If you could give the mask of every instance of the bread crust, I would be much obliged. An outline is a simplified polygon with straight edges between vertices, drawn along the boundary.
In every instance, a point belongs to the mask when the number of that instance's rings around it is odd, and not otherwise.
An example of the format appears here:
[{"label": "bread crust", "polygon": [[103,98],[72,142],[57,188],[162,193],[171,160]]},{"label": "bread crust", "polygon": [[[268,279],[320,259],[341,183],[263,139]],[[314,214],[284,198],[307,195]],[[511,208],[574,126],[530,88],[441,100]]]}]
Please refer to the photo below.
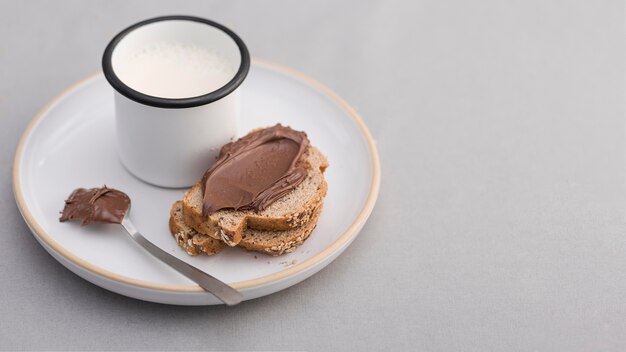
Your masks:
[{"label": "bread crust", "polygon": [[195,256],[202,253],[209,255],[212,255],[220,251],[224,246],[223,242],[205,235],[194,230],[185,224],[182,215],[182,201],[177,201],[172,206],[170,211],[169,230],[179,246],[187,253],[192,256]]},{"label": "bread crust", "polygon": [[[301,245],[309,237],[316,226],[321,212],[322,206],[320,205],[313,213],[308,222],[297,228],[283,231],[266,231],[250,229],[246,229],[243,234],[238,246],[250,250],[259,252],[273,256],[278,256],[283,254],[292,252],[297,247]],[[257,241],[263,237],[265,241]]]},{"label": "bread crust", "polygon": [[[308,222],[301,225],[300,227],[282,231],[262,230],[245,228],[242,234],[242,238],[238,246],[247,250],[254,251],[273,256],[277,256],[291,252],[305,241],[309,237],[316,226],[322,211],[321,203],[314,211]],[[173,204],[169,222],[170,231],[176,240],[179,246],[185,250],[189,255],[195,256],[203,253],[209,255],[215,254],[225,246],[223,242],[209,237],[188,227],[177,213],[182,209],[182,202],[178,201]]]}]

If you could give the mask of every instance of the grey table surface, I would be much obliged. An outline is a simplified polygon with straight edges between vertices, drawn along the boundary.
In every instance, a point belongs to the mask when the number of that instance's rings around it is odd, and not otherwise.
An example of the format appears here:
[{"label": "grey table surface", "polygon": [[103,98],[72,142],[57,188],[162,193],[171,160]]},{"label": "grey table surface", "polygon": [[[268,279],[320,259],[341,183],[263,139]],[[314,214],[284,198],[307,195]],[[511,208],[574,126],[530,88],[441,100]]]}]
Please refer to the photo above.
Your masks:
[{"label": "grey table surface", "polygon": [[[234,1],[0,1],[0,349],[125,349],[514,351],[626,351],[625,131],[624,4],[620,1],[274,1],[256,2]],[[337,260],[315,276],[284,291],[232,307],[182,307],[153,304],[120,296],[88,283],[61,266],[36,242],[19,214],[12,195],[11,165],[19,136],[39,107],[65,87],[98,69],[103,47],[117,31],[141,19],[163,14],[195,14],[227,24],[245,39],[253,55],[295,68],[324,82],[351,103],[362,115],[377,141],[382,164],[382,182],[378,204],[357,240]]]}]

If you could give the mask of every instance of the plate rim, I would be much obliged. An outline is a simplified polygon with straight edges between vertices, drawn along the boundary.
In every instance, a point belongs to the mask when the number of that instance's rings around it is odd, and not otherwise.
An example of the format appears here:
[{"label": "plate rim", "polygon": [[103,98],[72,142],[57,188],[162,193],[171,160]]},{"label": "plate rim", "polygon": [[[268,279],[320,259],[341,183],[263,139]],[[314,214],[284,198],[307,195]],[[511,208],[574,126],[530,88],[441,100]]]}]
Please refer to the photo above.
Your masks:
[{"label": "plate rim", "polygon": [[[367,198],[363,206],[352,223],[335,241],[318,253],[306,260],[275,273],[248,280],[231,283],[230,285],[237,289],[249,289],[276,283],[312,268],[331,256],[345,245],[350,243],[359,233],[372,211],[378,196],[380,185],[380,163],[375,141],[362,119],[355,109],[336,93],[326,86],[307,75],[294,69],[275,63],[254,57],[251,62],[255,66],[260,66],[288,76],[306,84],[321,92],[340,106],[357,124],[367,143],[370,159],[372,163],[372,177]],[[202,288],[196,284],[164,284],[133,278],[106,270],[79,257],[60,245],[37,221],[29,209],[22,191],[20,166],[26,143],[38,122],[59,102],[88,82],[102,75],[102,71],[98,70],[68,86],[46,103],[36,114],[27,125],[19,140],[14,157],[12,177],[13,181],[13,192],[19,211],[33,234],[55,252],[74,264],[100,277],[139,288],[163,291],[186,292],[203,292]]]}]

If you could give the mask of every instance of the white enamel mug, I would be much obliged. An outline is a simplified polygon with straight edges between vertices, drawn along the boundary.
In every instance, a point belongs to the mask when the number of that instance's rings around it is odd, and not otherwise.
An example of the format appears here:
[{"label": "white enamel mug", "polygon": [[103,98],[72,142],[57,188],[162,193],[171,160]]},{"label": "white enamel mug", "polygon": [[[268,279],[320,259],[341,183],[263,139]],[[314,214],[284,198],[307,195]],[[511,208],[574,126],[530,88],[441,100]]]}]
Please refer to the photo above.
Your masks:
[{"label": "white enamel mug", "polygon": [[[250,56],[244,43],[236,34],[227,28],[210,20],[188,16],[165,16],[142,21],[127,28],[114,37],[105,50],[102,61],[104,75],[114,89],[118,154],[125,167],[138,178],[151,184],[164,187],[189,187],[199,180],[203,173],[215,160],[221,147],[238,136],[240,107],[238,88],[246,77],[250,66]],[[220,61],[230,67],[224,82],[213,88],[190,90],[194,85],[168,85],[167,79],[177,77],[159,77],[163,94],[159,93],[158,84],[134,80],[133,71],[144,69],[140,66],[130,69],[126,65],[148,48],[158,47],[164,43],[176,43],[183,46],[202,49],[212,53],[219,53]],[[186,60],[182,66],[197,69],[197,63]]]}]

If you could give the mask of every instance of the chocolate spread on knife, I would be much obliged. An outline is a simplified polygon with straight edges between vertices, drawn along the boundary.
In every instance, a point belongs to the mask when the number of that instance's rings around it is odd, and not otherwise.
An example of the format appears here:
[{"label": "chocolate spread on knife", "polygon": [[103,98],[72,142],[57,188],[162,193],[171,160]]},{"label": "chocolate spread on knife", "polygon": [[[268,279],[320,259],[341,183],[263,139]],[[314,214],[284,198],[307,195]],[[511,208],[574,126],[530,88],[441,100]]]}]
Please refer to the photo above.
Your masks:
[{"label": "chocolate spread on knife", "polygon": [[292,190],[305,179],[308,171],[307,164],[302,161],[302,157],[309,145],[309,141],[305,133],[278,124],[272,127],[254,131],[234,142],[229,143],[223,146],[217,161],[205,173],[202,179],[203,191],[203,215],[205,216],[221,209],[250,210],[261,211],[278,199]]},{"label": "chocolate spread on knife", "polygon": [[65,200],[65,205],[59,220],[62,222],[69,221],[81,221],[81,225],[113,223],[120,224],[129,209],[130,203],[130,198],[123,192],[105,186],[101,188],[93,188],[89,189],[79,188],[73,191],[67,200]]}]

